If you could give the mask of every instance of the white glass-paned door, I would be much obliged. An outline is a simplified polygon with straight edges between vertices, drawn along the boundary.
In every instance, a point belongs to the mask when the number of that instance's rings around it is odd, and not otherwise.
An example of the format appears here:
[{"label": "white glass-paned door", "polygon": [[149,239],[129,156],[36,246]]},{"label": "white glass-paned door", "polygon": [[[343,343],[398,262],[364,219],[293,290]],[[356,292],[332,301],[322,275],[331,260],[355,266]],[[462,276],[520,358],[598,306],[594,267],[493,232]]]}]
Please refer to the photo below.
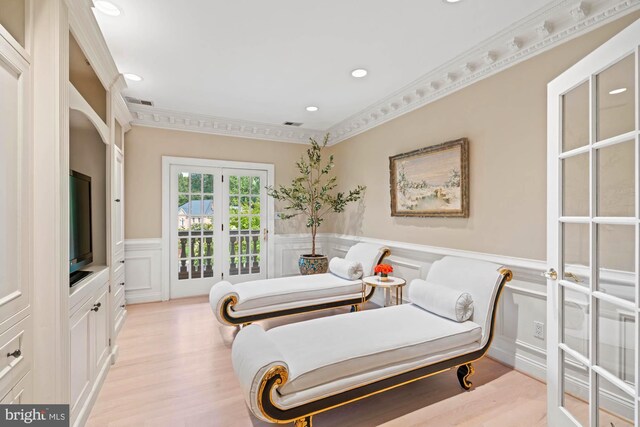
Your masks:
[{"label": "white glass-paned door", "polygon": [[171,238],[170,298],[207,294],[216,282],[224,279],[236,283],[267,278],[268,201],[266,190],[268,183],[267,171],[248,169],[227,169],[214,167],[171,165],[170,200],[171,211],[169,231]]},{"label": "white glass-paned door", "polygon": [[224,236],[224,245],[228,252],[224,259],[224,273],[225,279],[235,283],[266,278],[266,242],[268,238],[267,219],[267,196],[266,192],[267,178],[267,171],[239,169],[224,169],[223,196],[223,216],[225,225]]},{"label": "white glass-paned door", "polygon": [[550,83],[548,89],[548,291],[548,422],[550,426],[639,426],[639,376],[640,305],[638,276],[640,237],[639,178],[638,47],[640,43],[640,20],[626,29]]},{"label": "white glass-paned door", "polygon": [[171,298],[207,293],[214,283],[222,279],[220,240],[222,219],[221,212],[221,170],[216,168],[171,166],[171,200],[172,213],[171,228],[171,247],[173,258],[171,273]]}]

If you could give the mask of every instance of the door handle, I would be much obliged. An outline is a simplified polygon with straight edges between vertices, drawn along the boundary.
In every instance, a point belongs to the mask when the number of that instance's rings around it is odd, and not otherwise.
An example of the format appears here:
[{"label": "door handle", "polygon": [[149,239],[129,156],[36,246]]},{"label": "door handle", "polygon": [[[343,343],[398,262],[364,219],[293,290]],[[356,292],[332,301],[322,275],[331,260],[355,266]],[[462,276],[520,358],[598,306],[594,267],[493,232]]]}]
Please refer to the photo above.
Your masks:
[{"label": "door handle", "polygon": [[22,354],[20,349],[18,349],[11,353],[7,353],[7,358],[11,357],[16,358],[20,357],[21,355]]},{"label": "door handle", "polygon": [[582,279],[580,278],[575,274],[571,272],[565,272],[564,275],[565,278],[568,278],[574,281],[576,282],[574,283],[581,283],[582,281]]},{"label": "door handle", "polygon": [[544,277],[551,280],[557,280],[558,276],[557,272],[555,269],[551,268],[548,271],[541,274]]},{"label": "door handle", "polygon": [[269,232],[267,228],[264,228],[263,233],[263,240],[266,241],[268,240],[268,232]]}]

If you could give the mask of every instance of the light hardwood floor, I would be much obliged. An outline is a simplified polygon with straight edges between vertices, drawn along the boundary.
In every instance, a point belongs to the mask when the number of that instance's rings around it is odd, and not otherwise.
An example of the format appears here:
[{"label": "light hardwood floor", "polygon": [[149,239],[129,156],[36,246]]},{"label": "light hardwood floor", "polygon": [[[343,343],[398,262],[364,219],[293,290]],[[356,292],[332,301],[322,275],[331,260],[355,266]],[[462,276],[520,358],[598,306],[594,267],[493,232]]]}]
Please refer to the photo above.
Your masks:
[{"label": "light hardwood floor", "polygon": [[[151,426],[155,427],[268,426],[250,415],[231,367],[230,348],[235,328],[220,327],[215,320],[205,296],[157,303],[128,306],[128,317],[118,339],[121,354],[107,377],[88,422],[87,426]],[[443,373],[319,415],[314,418],[314,426],[495,426],[546,426],[546,389],[544,384],[486,357],[476,364],[476,374],[471,378],[475,386],[469,393],[461,389],[453,371]],[[263,322],[265,327],[272,327],[284,321]],[[333,312],[346,312],[342,309]]]}]

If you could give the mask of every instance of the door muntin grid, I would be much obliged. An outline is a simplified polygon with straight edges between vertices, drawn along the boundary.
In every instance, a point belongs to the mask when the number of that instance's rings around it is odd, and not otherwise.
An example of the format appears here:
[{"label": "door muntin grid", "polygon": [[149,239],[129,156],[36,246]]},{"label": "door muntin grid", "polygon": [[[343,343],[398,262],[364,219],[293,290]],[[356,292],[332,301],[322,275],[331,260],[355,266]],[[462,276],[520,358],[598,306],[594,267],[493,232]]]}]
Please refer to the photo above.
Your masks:
[{"label": "door muntin grid", "polygon": [[[638,207],[638,118],[636,78],[637,56],[635,52],[592,76],[589,79],[561,96],[561,112],[558,166],[559,220],[558,224],[559,248],[558,328],[560,364],[560,405],[574,424],[609,425],[613,406],[618,425],[637,425],[638,380],[638,271],[639,220]],[[589,101],[588,114],[588,141],[578,140],[585,136],[584,105],[575,107],[577,112],[569,113],[567,104],[577,106],[577,100]],[[573,386],[577,382],[589,385],[587,395],[577,396]],[[617,394],[618,401],[633,402],[629,407],[616,407],[613,403]],[[625,68],[630,77],[623,81],[619,78],[621,73],[616,67]],[[616,116],[611,110],[621,111],[621,123],[615,123]],[[573,125],[567,121],[567,116],[577,118]],[[571,371],[577,378],[564,378]],[[631,93],[616,99],[612,98],[627,92]],[[571,405],[565,404],[572,393]]]},{"label": "door muntin grid", "polygon": [[178,247],[178,264],[177,280],[184,280],[209,278],[214,276],[215,217],[214,188],[214,174],[182,171],[177,173],[177,221],[176,228]]},{"label": "door muntin grid", "polygon": [[262,240],[265,226],[263,206],[265,181],[262,176],[237,172],[225,174],[227,196],[226,204],[228,217],[229,261],[228,276],[244,276],[256,274],[260,274],[262,270],[262,256],[264,248]]}]

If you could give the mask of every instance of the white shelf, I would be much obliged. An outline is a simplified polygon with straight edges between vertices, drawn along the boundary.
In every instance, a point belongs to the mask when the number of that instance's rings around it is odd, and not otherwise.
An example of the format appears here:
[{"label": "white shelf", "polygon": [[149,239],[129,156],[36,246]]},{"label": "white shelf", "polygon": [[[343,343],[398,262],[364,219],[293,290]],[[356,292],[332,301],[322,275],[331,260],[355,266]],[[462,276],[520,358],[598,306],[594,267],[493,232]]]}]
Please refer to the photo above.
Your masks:
[{"label": "white shelf", "polygon": [[95,127],[105,144],[109,144],[109,128],[106,124],[93,109],[71,82],[69,82],[69,108],[83,113],[91,122]]}]

